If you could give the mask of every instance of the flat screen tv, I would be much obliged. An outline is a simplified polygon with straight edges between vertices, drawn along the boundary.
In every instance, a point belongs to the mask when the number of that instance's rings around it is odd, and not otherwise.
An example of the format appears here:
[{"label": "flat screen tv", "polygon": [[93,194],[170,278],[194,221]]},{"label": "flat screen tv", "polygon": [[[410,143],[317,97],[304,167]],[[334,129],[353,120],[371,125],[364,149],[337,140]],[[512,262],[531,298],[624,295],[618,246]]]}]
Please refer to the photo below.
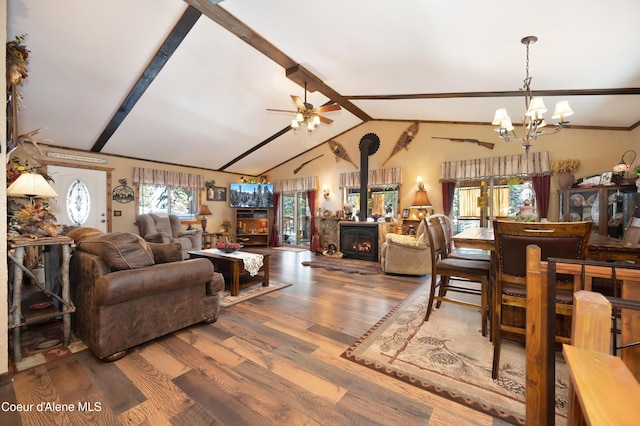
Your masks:
[{"label": "flat screen tv", "polygon": [[230,207],[235,208],[273,208],[274,193],[273,192],[273,184],[257,183],[230,183],[230,189],[229,193]]}]

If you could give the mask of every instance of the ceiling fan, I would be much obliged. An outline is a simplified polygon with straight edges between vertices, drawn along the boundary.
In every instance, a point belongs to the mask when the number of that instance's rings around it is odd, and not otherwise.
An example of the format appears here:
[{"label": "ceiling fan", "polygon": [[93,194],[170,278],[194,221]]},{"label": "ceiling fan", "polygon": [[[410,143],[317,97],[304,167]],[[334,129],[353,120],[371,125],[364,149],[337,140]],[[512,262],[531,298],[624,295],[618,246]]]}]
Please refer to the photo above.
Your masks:
[{"label": "ceiling fan", "polygon": [[291,121],[291,126],[294,130],[299,128],[304,123],[306,123],[308,131],[313,131],[320,123],[331,124],[334,120],[322,116],[321,113],[340,110],[342,108],[337,104],[326,105],[314,108],[314,106],[307,102],[307,85],[305,82],[305,89],[304,102],[299,96],[291,95],[292,100],[297,109],[296,111],[292,110],[268,109],[266,111],[279,112],[283,112],[296,114],[296,117]]}]

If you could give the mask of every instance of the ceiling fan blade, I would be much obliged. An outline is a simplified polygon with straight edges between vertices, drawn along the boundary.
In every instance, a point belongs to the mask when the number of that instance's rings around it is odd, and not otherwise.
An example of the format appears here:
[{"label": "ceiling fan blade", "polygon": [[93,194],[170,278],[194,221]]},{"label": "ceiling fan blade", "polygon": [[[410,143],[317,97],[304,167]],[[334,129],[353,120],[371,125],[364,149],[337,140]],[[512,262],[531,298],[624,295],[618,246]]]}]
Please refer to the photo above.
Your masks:
[{"label": "ceiling fan blade", "polygon": [[319,118],[322,123],[326,124],[330,124],[334,121],[331,119],[327,118],[323,116],[318,115]]},{"label": "ceiling fan blade", "polygon": [[313,111],[320,112],[327,112],[341,110],[341,106],[337,104],[331,104],[333,105],[320,106],[322,107],[315,108],[315,110]]},{"label": "ceiling fan blade", "polygon": [[294,103],[299,110],[306,110],[305,105],[301,98],[299,96],[291,95],[291,98]]},{"label": "ceiling fan blade", "polygon": [[296,111],[291,110],[273,109],[267,108],[267,111],[276,112],[292,113],[295,114],[298,112]]}]

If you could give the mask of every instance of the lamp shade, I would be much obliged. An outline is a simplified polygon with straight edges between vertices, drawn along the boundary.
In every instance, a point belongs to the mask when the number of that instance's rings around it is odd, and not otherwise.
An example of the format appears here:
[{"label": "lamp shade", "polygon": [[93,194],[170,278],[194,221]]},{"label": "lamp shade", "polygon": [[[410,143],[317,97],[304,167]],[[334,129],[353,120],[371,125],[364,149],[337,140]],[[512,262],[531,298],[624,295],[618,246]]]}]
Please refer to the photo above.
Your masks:
[{"label": "lamp shade", "polygon": [[528,110],[525,115],[533,119],[541,119],[543,114],[548,111],[544,104],[543,99],[539,97],[535,97],[530,100]]},{"label": "lamp shade", "polygon": [[197,214],[199,216],[212,215],[212,213],[210,210],[208,206],[203,204],[204,205],[201,205],[199,210]]},{"label": "lamp shade", "polygon": [[431,207],[432,205],[429,199],[428,198],[427,191],[425,190],[418,190],[415,195],[413,205],[415,207]]},{"label": "lamp shade", "polygon": [[22,173],[7,189],[7,196],[18,197],[41,198],[54,198],[59,196],[42,175],[37,173]]},{"label": "lamp shade", "polygon": [[494,118],[492,122],[493,125],[501,125],[502,122],[508,120],[509,120],[510,123],[510,117],[509,117],[506,109],[505,108],[501,108],[497,110],[496,111]]},{"label": "lamp shade", "polygon": [[554,113],[552,117],[554,119],[559,119],[560,121],[564,121],[564,118],[570,116],[574,114],[573,110],[570,107],[568,101],[564,100],[565,101],[561,101],[557,102],[555,108]]}]

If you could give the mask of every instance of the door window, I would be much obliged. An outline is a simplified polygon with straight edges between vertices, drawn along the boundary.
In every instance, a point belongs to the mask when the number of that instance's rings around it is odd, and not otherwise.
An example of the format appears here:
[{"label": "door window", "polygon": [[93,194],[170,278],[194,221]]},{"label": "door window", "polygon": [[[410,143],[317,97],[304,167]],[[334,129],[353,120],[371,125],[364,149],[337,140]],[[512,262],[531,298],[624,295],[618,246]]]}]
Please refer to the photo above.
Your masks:
[{"label": "door window", "polygon": [[91,209],[91,198],[89,189],[86,183],[80,179],[76,179],[70,183],[66,196],[66,207],[67,215],[74,225],[79,226],[85,225],[88,221]]}]

